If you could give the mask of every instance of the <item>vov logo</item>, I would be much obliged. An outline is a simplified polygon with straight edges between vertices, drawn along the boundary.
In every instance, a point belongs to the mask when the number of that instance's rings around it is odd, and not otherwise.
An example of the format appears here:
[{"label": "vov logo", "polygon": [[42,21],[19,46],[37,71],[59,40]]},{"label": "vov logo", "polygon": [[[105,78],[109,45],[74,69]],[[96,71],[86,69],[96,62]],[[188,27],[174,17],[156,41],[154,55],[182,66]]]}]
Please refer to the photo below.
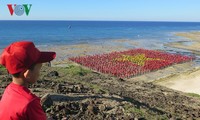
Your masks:
[{"label": "vov logo", "polygon": [[28,16],[30,12],[32,5],[33,4],[24,4],[20,5],[14,4],[7,4],[9,11],[12,17],[14,12],[16,14],[14,15],[21,16],[24,14],[25,11],[26,16]]}]

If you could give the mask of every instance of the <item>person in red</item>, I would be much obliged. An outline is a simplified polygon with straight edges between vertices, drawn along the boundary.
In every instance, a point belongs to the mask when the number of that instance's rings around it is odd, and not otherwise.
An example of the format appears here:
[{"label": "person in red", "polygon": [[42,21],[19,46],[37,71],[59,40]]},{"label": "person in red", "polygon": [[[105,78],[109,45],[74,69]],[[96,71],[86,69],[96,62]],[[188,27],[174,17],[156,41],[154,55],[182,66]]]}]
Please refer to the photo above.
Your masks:
[{"label": "person in red", "polygon": [[0,60],[0,64],[6,67],[8,71],[12,76],[12,81],[6,88],[4,92],[0,101],[0,120],[47,120],[46,115],[43,110],[40,103],[40,98],[35,95],[28,89],[28,85],[36,82],[39,76],[40,70],[42,66],[42,63],[51,61],[52,60],[56,57],[56,53],[54,52],[42,52],[38,50],[35,46],[33,42],[29,41],[19,41],[13,43],[4,49],[1,55]]}]

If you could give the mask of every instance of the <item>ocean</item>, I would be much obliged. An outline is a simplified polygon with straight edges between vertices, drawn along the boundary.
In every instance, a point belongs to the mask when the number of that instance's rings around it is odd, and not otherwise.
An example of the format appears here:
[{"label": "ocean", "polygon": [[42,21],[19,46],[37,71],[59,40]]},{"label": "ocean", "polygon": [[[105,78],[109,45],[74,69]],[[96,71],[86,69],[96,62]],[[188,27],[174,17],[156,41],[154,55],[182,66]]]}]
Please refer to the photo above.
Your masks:
[{"label": "ocean", "polygon": [[40,46],[53,45],[67,45],[87,43],[97,44],[102,43],[106,41],[118,39],[123,39],[136,40],[145,44],[141,44],[141,47],[152,47],[151,43],[156,43],[155,47],[158,47],[165,43],[179,40],[181,38],[174,35],[175,32],[181,32],[200,31],[200,22],[153,22],[131,21],[0,21],[0,48],[3,48],[9,44],[15,41],[24,40],[29,40],[33,41],[36,45]]}]

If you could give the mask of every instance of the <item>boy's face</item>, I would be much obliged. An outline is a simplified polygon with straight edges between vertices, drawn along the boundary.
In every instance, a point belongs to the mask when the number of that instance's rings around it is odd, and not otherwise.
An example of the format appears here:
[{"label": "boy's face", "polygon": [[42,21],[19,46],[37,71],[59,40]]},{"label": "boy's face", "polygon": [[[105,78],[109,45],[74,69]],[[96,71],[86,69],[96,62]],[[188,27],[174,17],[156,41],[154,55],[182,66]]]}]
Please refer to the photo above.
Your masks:
[{"label": "boy's face", "polygon": [[42,66],[42,63],[39,63],[35,65],[33,69],[33,70],[28,71],[30,72],[29,75],[29,79],[27,79],[28,82],[32,84],[33,83],[35,83],[38,79],[40,74],[40,70]]}]

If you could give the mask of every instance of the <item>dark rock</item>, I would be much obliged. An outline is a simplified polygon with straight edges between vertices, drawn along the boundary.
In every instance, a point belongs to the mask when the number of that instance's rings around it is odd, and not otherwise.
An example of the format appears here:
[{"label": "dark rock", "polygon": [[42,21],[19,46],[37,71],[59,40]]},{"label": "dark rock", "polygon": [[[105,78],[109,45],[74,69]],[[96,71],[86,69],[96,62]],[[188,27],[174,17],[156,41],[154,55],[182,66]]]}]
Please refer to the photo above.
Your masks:
[{"label": "dark rock", "polygon": [[59,75],[60,74],[56,71],[52,71],[48,73],[47,76],[50,77],[58,77]]},{"label": "dark rock", "polygon": [[57,84],[55,88],[55,92],[60,93],[62,92],[62,85],[61,84]]},{"label": "dark rock", "polygon": [[53,105],[53,102],[50,96],[50,94],[46,94],[41,98],[41,102],[43,109],[46,109]]}]

